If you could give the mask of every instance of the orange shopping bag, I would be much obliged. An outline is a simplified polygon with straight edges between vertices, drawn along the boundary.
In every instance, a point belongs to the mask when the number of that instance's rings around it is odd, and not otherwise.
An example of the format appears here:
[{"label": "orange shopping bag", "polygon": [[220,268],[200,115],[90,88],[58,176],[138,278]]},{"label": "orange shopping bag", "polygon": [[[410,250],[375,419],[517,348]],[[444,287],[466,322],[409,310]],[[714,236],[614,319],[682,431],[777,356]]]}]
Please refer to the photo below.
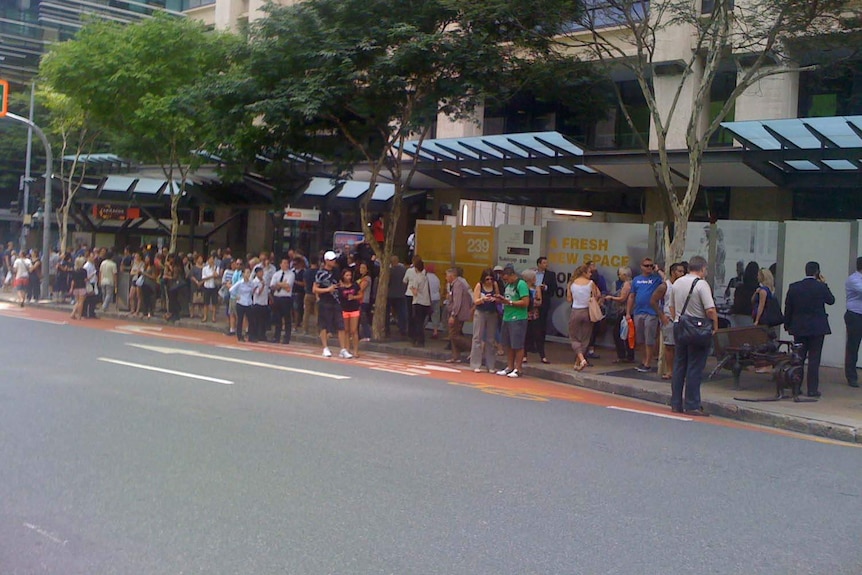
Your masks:
[{"label": "orange shopping bag", "polygon": [[635,327],[633,319],[629,317],[628,322],[628,334],[627,341],[629,349],[635,349],[636,344],[635,333]]}]

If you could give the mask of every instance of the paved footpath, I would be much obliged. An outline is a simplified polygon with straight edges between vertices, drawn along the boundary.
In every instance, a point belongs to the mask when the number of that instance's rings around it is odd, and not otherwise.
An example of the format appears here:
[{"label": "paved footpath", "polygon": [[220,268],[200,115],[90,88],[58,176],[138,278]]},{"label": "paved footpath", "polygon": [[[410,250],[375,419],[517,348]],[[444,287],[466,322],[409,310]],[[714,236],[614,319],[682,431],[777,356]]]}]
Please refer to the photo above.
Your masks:
[{"label": "paved footpath", "polygon": [[[846,442],[862,444],[862,389],[849,387],[844,380],[842,368],[822,367],[820,388],[823,395],[817,402],[795,403],[790,399],[766,402],[745,402],[734,398],[769,398],[775,393],[771,375],[744,372],[741,379],[741,390],[734,390],[730,371],[723,370],[713,379],[703,381],[702,394],[704,409],[712,415]],[[540,364],[537,354],[531,354],[524,370],[525,376],[586,388],[666,405],[670,404],[670,384],[655,373],[639,374],[630,366],[612,364],[614,353],[611,349],[599,349],[600,358],[592,361],[594,365],[580,372],[573,371],[573,354],[567,344],[549,341],[545,347],[551,364]],[[439,361],[449,357],[442,339],[431,339],[429,331],[425,348],[412,347],[409,342],[361,343],[360,350]],[[198,319],[185,318],[172,325],[181,328],[225,332],[226,321],[202,324]],[[128,314],[116,311],[103,313],[99,310],[98,315],[143,325],[165,325],[165,320],[154,317],[148,320],[129,318]],[[295,343],[313,344],[318,340],[315,336],[294,332]],[[71,306],[44,301],[31,306],[59,310],[69,310]],[[15,295],[4,291],[0,297],[7,307]],[[715,366],[716,358],[709,358],[707,373]],[[225,336],[226,344],[236,341]]]}]

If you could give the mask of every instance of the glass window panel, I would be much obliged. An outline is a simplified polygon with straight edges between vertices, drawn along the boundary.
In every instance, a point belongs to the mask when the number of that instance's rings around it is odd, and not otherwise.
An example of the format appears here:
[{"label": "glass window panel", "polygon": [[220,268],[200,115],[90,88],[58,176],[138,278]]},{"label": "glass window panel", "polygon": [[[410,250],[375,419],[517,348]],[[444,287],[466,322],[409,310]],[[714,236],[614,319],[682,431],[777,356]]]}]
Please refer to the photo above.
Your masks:
[{"label": "glass window panel", "polygon": [[823,160],[823,163],[832,169],[837,170],[841,170],[854,171],[858,169],[855,164],[847,160]]},{"label": "glass window panel", "polygon": [[328,194],[333,190],[335,186],[332,181],[327,178],[313,178],[303,195],[310,196],[324,196]]},{"label": "glass window panel", "polygon": [[787,165],[796,170],[803,171],[819,171],[819,167],[811,162],[807,160],[790,160],[785,162]]}]

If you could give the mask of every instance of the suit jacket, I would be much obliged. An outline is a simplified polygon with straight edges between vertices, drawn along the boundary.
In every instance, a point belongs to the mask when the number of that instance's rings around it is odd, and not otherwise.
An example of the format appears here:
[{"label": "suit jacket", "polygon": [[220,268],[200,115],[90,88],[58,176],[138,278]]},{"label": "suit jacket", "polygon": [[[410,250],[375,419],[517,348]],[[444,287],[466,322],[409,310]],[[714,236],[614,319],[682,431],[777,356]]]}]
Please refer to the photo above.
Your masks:
[{"label": "suit jacket", "polygon": [[836,299],[826,284],[813,278],[806,278],[789,286],[785,301],[785,326],[788,332],[797,337],[826,335],[831,333],[825,306],[834,304]]},{"label": "suit jacket", "polygon": [[541,308],[544,310],[549,309],[551,304],[551,298],[556,297],[557,283],[556,275],[552,270],[547,269],[544,274],[542,284],[548,287],[542,292],[542,299]]}]

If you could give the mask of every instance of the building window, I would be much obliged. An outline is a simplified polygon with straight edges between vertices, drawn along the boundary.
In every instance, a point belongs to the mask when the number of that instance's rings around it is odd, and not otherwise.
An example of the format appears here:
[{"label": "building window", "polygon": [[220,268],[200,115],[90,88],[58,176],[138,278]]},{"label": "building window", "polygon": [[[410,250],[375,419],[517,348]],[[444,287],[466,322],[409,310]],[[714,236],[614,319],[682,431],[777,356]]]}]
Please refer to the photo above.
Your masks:
[{"label": "building window", "polygon": [[[717,117],[735,88],[737,76],[735,71],[726,71],[717,73],[710,89],[709,120],[711,122]],[[711,147],[733,146],[733,135],[722,126],[711,135],[708,145]],[[735,117],[735,106],[728,113],[723,120],[729,122],[733,121]]]},{"label": "building window", "polygon": [[728,9],[733,11],[734,5],[734,0],[706,0],[702,0],[701,9],[701,14],[712,14],[714,10],[717,3],[722,1],[726,1],[728,4]]},{"label": "building window", "polygon": [[854,115],[862,114],[862,62],[852,61],[811,72],[800,73],[798,109],[797,113],[798,117],[824,117]]},{"label": "building window", "polygon": [[641,141],[649,143],[649,132],[651,121],[651,114],[642,91],[636,80],[618,83],[621,99],[633,122],[635,128],[634,131],[620,108],[617,114],[615,145],[615,149],[639,149],[643,147]]}]

